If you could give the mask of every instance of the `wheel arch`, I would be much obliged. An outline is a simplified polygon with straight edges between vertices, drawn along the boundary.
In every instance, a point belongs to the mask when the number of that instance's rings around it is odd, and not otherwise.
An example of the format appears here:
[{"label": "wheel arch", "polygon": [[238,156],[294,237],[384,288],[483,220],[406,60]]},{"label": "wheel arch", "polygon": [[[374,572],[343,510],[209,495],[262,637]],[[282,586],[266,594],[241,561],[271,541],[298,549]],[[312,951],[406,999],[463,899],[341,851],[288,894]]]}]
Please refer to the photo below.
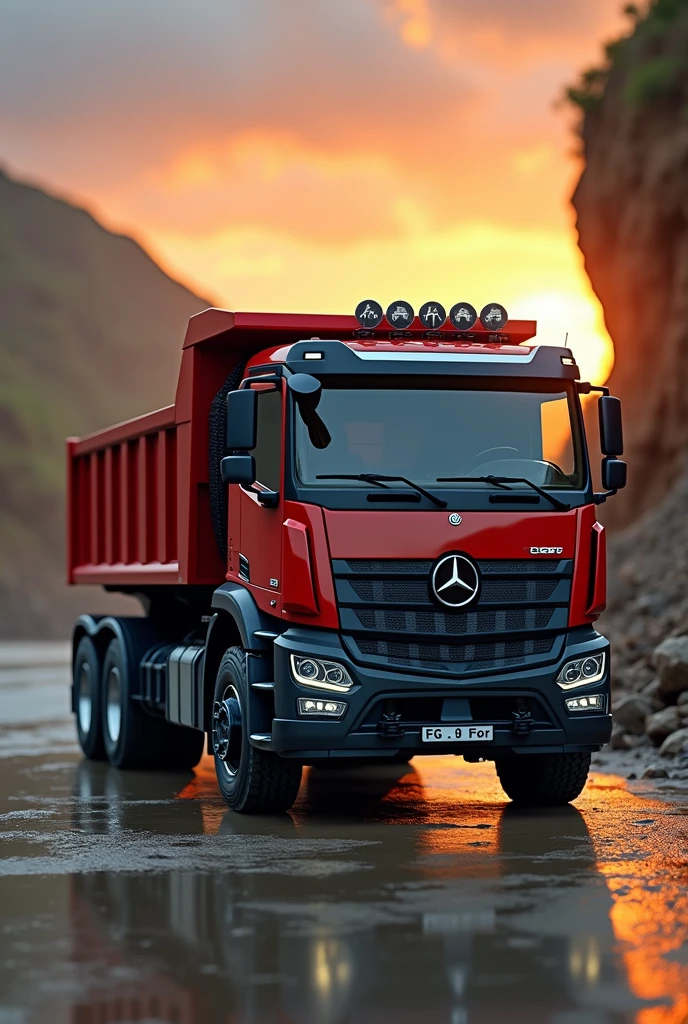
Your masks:
[{"label": "wheel arch", "polygon": [[272,656],[272,639],[258,635],[262,631],[276,633],[274,621],[259,609],[253,597],[247,589],[237,584],[227,582],[213,593],[212,606],[214,613],[208,629],[203,672],[204,724],[209,734],[211,723],[212,703],[217,674],[223,655],[232,646],[242,647],[245,652]]}]

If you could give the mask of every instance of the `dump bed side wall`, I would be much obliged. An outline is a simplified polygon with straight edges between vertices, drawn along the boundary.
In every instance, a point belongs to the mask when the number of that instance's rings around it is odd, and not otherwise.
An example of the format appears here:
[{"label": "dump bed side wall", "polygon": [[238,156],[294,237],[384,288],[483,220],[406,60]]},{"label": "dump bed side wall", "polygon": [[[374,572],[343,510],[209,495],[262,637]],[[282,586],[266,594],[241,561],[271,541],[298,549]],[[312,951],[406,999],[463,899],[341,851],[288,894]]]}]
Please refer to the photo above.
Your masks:
[{"label": "dump bed side wall", "polygon": [[225,581],[226,569],[219,554],[212,529],[208,479],[208,420],[211,401],[237,362],[237,353],[222,347],[195,347],[184,350],[175,405],[82,438],[67,441],[68,481],[68,582],[119,586],[178,584],[218,585]]},{"label": "dump bed side wall", "polygon": [[179,543],[177,525],[178,498],[177,491],[177,431],[173,406],[87,439],[68,441],[69,542],[68,547],[69,582],[116,584],[178,582]]}]

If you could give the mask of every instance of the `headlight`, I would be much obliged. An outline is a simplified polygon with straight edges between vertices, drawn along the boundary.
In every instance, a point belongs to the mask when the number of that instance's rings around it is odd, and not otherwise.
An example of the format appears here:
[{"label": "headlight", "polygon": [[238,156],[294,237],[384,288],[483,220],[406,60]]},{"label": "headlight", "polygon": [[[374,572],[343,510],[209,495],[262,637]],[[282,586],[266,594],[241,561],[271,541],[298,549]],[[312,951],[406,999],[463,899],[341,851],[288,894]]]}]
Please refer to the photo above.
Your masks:
[{"label": "headlight", "polygon": [[321,689],[342,692],[348,691],[354,684],[346,669],[340,663],[291,654],[291,669],[294,677],[299,684]]},{"label": "headlight", "polygon": [[566,662],[556,679],[557,684],[565,690],[586,685],[597,682],[604,676],[606,655],[605,652]]}]

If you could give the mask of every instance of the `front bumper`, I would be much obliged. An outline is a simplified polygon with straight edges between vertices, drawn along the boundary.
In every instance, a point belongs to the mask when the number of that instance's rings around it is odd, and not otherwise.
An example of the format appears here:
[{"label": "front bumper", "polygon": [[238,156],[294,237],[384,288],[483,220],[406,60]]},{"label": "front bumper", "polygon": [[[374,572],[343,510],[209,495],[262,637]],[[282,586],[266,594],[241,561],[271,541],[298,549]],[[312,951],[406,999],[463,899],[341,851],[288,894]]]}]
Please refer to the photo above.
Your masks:
[{"label": "front bumper", "polygon": [[[292,628],[280,636],[274,643],[275,679],[274,693],[275,707],[270,736],[256,737],[254,743],[285,756],[308,760],[335,757],[389,758],[401,752],[432,754],[458,753],[472,760],[493,759],[500,754],[595,751],[608,741],[611,733],[608,641],[591,628],[570,631],[559,660],[548,665],[457,680],[373,668],[352,662],[337,634],[322,630]],[[291,653],[336,660],[346,666],[355,684],[346,694],[325,692],[295,683],[290,670]],[[606,651],[604,679],[566,692],[554,682],[563,664],[573,658]],[[494,724],[494,739],[489,743],[422,743],[422,725],[448,724]],[[341,719],[298,717],[297,697],[345,700],[348,709]],[[564,699],[588,693],[604,694],[604,710],[592,713],[568,713]],[[402,710],[398,733],[389,734],[380,720],[388,709]],[[514,710],[525,706],[533,712],[529,726],[515,725]]]}]

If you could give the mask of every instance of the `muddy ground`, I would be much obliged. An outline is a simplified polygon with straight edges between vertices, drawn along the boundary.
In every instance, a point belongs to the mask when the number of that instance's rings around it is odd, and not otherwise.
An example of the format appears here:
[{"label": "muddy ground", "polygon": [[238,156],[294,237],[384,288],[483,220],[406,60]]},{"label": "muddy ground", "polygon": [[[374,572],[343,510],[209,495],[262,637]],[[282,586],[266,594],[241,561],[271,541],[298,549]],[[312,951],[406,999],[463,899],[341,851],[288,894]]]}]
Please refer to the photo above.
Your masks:
[{"label": "muddy ground", "polygon": [[457,1024],[517,1022],[678,1024],[688,1018],[688,905],[686,855],[688,812],[680,781],[640,779],[647,754],[606,752],[576,806],[549,812],[516,812],[503,797],[491,765],[466,765],[458,757],[416,758],[408,767],[307,772],[295,809],[280,819],[248,818],[228,812],[217,795],[211,763],[204,761],[193,776],[123,773],[79,759],[68,709],[65,646],[0,646],[0,1024],[137,1022],[295,1024],[443,1022]]}]

